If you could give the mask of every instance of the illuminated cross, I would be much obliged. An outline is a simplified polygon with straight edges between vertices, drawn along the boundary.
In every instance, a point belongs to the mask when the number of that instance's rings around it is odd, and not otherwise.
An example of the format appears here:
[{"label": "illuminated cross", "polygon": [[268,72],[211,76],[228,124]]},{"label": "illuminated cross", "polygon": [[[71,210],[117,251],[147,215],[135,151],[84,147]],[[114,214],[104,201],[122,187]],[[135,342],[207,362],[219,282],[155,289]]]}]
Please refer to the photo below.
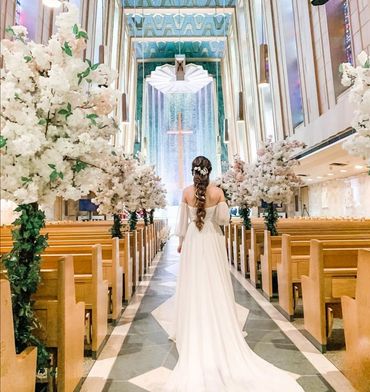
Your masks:
[{"label": "illuminated cross", "polygon": [[182,114],[183,113],[179,112],[177,118],[177,129],[167,131],[167,134],[172,135],[177,135],[178,145],[178,155],[179,185],[179,189],[183,189],[184,187],[184,178],[183,149],[183,135],[191,134],[194,133],[190,130],[184,130],[182,127]]}]

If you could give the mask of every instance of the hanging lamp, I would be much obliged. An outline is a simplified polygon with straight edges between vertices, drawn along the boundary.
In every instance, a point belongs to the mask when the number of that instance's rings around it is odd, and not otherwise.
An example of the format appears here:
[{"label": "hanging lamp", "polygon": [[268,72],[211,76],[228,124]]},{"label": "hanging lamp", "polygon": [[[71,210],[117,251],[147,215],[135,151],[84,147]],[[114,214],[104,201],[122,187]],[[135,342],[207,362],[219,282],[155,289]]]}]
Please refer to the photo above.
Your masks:
[{"label": "hanging lamp", "polygon": [[261,11],[262,33],[262,42],[259,46],[259,85],[262,86],[266,86],[269,82],[269,73],[268,50],[268,46],[266,42],[265,42],[264,19],[263,5],[261,1]]},{"label": "hanging lamp", "polygon": [[104,0],[101,1],[102,15],[102,42],[99,46],[99,62],[100,64],[104,64],[105,60],[105,48],[104,41],[105,43],[104,34],[104,24],[105,20],[104,5]]}]

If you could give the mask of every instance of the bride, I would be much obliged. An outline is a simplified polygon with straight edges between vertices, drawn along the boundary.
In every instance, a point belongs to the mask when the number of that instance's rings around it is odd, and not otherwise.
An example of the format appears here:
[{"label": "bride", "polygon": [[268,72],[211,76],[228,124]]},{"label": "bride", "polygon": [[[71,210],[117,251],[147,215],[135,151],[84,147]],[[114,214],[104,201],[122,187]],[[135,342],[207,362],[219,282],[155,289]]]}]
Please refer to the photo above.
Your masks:
[{"label": "bride", "polygon": [[170,338],[175,341],[179,355],[178,362],[163,390],[170,392],[302,392],[303,390],[289,374],[275,367],[261,358],[252,351],[245,341],[238,322],[231,279],[228,267],[225,241],[219,225],[229,224],[229,214],[222,190],[209,184],[209,177],[212,169],[211,162],[203,156],[199,156],[192,162],[193,185],[184,190],[178,221],[175,233],[179,238],[178,250],[181,254],[180,267],[176,295],[176,311],[173,334]]}]

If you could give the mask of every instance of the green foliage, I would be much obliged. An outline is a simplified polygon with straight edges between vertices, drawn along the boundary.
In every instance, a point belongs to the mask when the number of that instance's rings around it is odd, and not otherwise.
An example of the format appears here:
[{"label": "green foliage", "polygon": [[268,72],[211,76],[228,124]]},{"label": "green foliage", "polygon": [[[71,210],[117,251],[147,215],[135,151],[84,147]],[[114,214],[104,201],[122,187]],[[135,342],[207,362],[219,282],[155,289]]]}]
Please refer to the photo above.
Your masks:
[{"label": "green foliage", "polygon": [[155,209],[151,209],[149,213],[150,224],[153,224],[154,222],[154,213]]},{"label": "green foliage", "polygon": [[128,220],[130,231],[132,231],[136,230],[136,228],[138,220],[137,212],[135,211],[130,211],[129,214],[129,218]]},{"label": "green foliage", "polygon": [[6,146],[7,142],[7,138],[6,138],[1,135],[0,136],[0,148],[2,148]]},{"label": "green foliage", "polygon": [[122,224],[119,215],[115,214],[113,216],[114,222],[113,220],[113,224],[110,230],[112,237],[113,238],[117,237],[121,239],[123,236],[121,230],[123,225]]},{"label": "green foliage", "polygon": [[76,173],[78,173],[83,170],[88,166],[88,164],[79,160],[78,159],[72,167],[72,170]]},{"label": "green foliage", "polygon": [[243,220],[243,226],[244,226],[246,230],[250,230],[251,228],[250,209],[251,208],[246,207],[240,209],[240,216]]},{"label": "green foliage", "polygon": [[93,113],[86,115],[86,119],[87,117],[91,122],[93,125],[97,125],[96,118],[100,117],[97,114]]},{"label": "green foliage", "polygon": [[56,169],[56,165],[52,164],[48,164],[48,165],[52,170],[52,171],[49,177],[51,182],[55,182],[58,178],[63,179],[64,177],[63,172],[58,172]]},{"label": "green foliage", "polygon": [[67,41],[65,41],[63,46],[62,47],[62,51],[64,51],[68,56],[72,56],[73,55],[71,46],[69,44]]},{"label": "green foliage", "polygon": [[87,40],[88,38],[88,36],[86,32],[82,30],[79,30],[78,26],[76,23],[73,27],[73,32],[75,36],[75,39],[76,37],[78,39],[83,38]]},{"label": "green foliage", "polygon": [[150,221],[149,218],[148,214],[146,209],[143,209],[143,218],[145,226],[148,226]]},{"label": "green foliage", "polygon": [[30,183],[32,182],[32,178],[28,177],[21,177],[22,182],[24,186],[25,186]]},{"label": "green foliage", "polygon": [[24,59],[26,62],[27,63],[31,61],[32,61],[32,56],[24,56]]},{"label": "green foliage", "polygon": [[64,109],[60,109],[58,112],[58,114],[60,114],[66,117],[65,118],[67,121],[67,118],[71,115],[72,115],[73,111],[72,113],[72,108],[70,103],[68,103],[66,108]]},{"label": "green foliage", "polygon": [[41,259],[40,255],[47,246],[47,236],[40,235],[40,231],[45,225],[45,214],[38,209],[37,203],[19,205],[16,210],[21,213],[20,217],[13,223],[18,227],[12,231],[13,243],[13,248],[11,252],[5,256],[4,263],[11,288],[16,350],[19,353],[29,346],[38,346],[38,369],[41,370],[49,367],[49,355],[46,349],[40,341],[31,333],[38,324],[32,309],[32,303],[31,296],[35,293],[40,282],[40,265]]},{"label": "green foliage", "polygon": [[7,26],[9,27],[6,27],[5,32],[10,35],[14,36],[16,35],[12,27],[11,26]]},{"label": "green foliage", "polygon": [[277,228],[277,224],[279,217],[278,213],[274,204],[275,203],[269,203],[267,208],[266,210],[266,214],[264,217],[264,219],[267,230],[269,230],[272,236],[277,236],[278,234]]}]

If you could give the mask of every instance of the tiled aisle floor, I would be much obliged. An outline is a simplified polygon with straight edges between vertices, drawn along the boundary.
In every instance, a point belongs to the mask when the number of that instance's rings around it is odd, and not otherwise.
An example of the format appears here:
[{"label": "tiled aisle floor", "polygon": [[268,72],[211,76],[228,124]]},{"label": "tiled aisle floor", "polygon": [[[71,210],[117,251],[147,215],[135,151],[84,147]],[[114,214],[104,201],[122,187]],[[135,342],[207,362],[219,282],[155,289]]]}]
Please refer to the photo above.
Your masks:
[{"label": "tiled aisle floor", "polygon": [[[92,370],[82,390],[112,392],[140,392],[153,390],[166,377],[177,361],[177,352],[173,343],[169,341],[166,329],[168,321],[170,304],[175,293],[175,284],[179,258],[176,252],[176,240],[172,239],[167,246],[160,260],[153,269],[154,274],[142,283],[131,307],[131,316],[135,315],[131,324],[129,306],[121,321],[121,325],[114,331],[105,351]],[[352,391],[343,376],[320,354],[298,333],[291,324],[282,320],[278,323],[296,343],[303,338],[303,343],[297,345],[306,352],[301,352],[270,317],[279,320],[279,316],[275,314],[270,304],[245,284],[235,271],[232,275],[240,322],[245,325],[246,341],[257,354],[275,365],[292,373],[305,390],[314,392],[329,391]],[[342,385],[340,389],[331,387],[325,378],[336,381],[332,385]],[[322,376],[316,368],[320,369],[323,374]]]}]

